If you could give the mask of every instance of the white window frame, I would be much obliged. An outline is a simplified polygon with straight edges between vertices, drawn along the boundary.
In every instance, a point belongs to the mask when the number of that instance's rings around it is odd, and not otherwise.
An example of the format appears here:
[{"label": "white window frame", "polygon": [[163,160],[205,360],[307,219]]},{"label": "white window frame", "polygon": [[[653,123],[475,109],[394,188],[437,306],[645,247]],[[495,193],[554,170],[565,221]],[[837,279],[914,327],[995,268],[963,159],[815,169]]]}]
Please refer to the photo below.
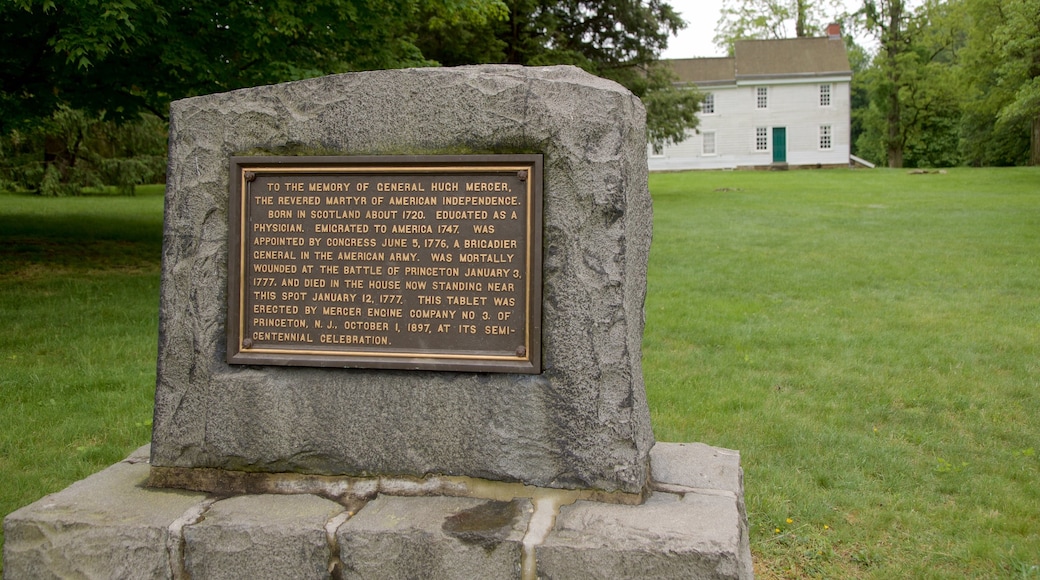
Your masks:
[{"label": "white window frame", "polygon": [[819,107],[832,107],[832,96],[833,90],[831,84],[821,84],[819,87]]},{"label": "white window frame", "polygon": [[713,156],[717,155],[717,135],[716,131],[706,131],[702,133],[702,156]]},{"label": "white window frame", "polygon": [[768,87],[763,86],[755,87],[755,103],[756,109],[762,110],[764,109],[768,109]]},{"label": "white window frame", "polygon": [[760,126],[755,128],[754,149],[757,152],[769,152],[769,127]]},{"label": "white window frame", "polygon": [[716,111],[715,110],[715,93],[705,93],[704,98],[701,109],[701,113],[705,115],[714,115]]},{"label": "white window frame", "polygon": [[826,151],[832,150],[833,146],[833,133],[832,126],[828,124],[819,126],[819,149]]},{"label": "white window frame", "polygon": [[650,143],[650,157],[659,158],[665,156],[665,144]]}]

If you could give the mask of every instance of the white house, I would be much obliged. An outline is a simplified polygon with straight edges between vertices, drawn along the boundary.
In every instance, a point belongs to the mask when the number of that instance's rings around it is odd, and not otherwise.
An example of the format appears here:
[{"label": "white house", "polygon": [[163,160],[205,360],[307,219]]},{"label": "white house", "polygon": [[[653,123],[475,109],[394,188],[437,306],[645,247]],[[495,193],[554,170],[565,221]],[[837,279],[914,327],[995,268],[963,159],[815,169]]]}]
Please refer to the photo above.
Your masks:
[{"label": "white house", "polygon": [[699,115],[700,127],[679,144],[647,149],[650,170],[712,169],[745,167],[848,166],[850,159],[850,83],[852,74],[844,44],[836,25],[831,26],[828,37],[773,40],[748,40],[735,43],[734,57],[681,59],[662,61],[673,68],[681,83],[695,85],[706,97]]}]

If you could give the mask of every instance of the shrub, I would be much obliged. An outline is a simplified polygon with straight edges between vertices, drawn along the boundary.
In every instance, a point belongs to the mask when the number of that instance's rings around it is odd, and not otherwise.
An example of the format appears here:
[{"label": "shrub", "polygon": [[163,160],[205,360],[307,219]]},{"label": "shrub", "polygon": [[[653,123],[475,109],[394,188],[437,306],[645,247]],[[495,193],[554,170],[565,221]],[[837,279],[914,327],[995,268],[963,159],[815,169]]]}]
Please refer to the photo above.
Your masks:
[{"label": "shrub", "polygon": [[166,166],[166,123],[153,115],[144,115],[129,122],[118,122],[106,119],[104,114],[94,117],[82,111],[63,106],[28,131],[13,131],[0,138],[0,188],[31,190],[47,196],[79,195],[85,187],[115,186],[121,194],[133,196],[135,185],[165,181]]}]

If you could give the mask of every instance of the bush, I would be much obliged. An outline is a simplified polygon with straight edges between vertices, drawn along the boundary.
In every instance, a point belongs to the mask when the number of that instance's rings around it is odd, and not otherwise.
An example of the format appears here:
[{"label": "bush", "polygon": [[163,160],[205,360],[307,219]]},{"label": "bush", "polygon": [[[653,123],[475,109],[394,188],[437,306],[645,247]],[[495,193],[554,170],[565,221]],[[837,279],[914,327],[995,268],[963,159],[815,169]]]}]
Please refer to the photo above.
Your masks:
[{"label": "bush", "polygon": [[0,138],[0,188],[30,190],[49,196],[79,195],[85,187],[115,186],[121,194],[133,196],[135,185],[165,181],[166,161],[166,123],[153,115],[144,115],[130,122],[118,122],[106,119],[104,114],[93,117],[80,110],[61,107],[49,118],[43,120],[28,131],[14,131]]}]

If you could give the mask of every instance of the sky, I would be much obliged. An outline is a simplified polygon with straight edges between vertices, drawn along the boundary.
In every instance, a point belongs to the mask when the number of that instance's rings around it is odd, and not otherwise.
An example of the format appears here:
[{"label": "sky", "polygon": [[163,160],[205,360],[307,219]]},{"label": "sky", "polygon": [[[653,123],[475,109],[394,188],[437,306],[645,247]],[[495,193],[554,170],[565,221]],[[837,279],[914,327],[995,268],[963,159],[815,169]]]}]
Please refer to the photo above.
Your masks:
[{"label": "sky", "polygon": [[723,0],[670,0],[669,2],[687,23],[687,27],[669,39],[668,47],[661,56],[668,59],[719,56],[724,56],[724,53],[714,46],[715,27],[719,19]]}]

